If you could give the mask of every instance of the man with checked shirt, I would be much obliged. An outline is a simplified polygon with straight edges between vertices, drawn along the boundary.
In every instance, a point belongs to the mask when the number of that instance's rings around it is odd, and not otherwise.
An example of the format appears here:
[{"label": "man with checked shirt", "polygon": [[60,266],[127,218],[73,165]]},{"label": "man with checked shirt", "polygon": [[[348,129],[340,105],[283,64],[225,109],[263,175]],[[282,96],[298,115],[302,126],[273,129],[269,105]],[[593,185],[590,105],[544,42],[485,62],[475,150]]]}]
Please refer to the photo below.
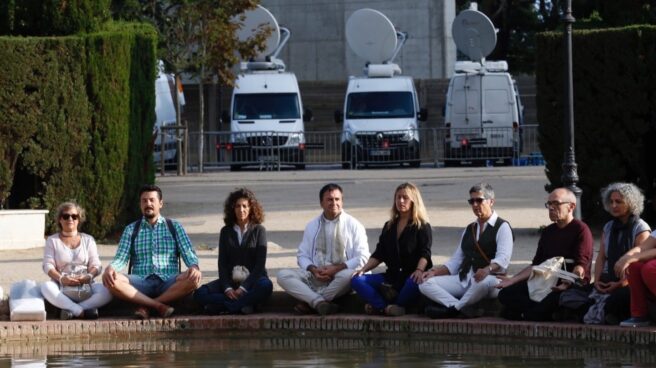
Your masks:
[{"label": "man with checked shirt", "polygon": [[[175,311],[169,304],[190,294],[200,285],[201,275],[196,254],[185,231],[177,221],[171,221],[170,225],[160,212],[163,205],[161,189],[154,185],[144,185],[140,190],[140,206],[143,217],[125,228],[119,243],[118,249],[113,261],[106,269],[103,275],[103,283],[115,297],[131,302],[139,306],[135,311],[135,318],[148,319],[152,309],[161,317],[168,317]],[[129,263],[133,264],[127,275],[115,271],[124,269]],[[187,267],[186,271],[180,273],[179,255]],[[133,232],[138,223],[138,232],[133,239]],[[174,234],[169,228],[171,224],[174,228]]]}]

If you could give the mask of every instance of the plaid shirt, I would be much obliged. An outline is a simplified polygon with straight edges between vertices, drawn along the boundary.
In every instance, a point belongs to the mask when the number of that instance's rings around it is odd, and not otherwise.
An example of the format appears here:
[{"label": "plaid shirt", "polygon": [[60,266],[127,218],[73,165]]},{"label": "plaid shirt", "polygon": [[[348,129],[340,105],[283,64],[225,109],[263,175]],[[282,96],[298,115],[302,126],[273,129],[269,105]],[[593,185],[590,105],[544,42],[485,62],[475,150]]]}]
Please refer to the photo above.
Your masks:
[{"label": "plaid shirt", "polygon": [[[164,217],[160,216],[153,227],[142,217],[139,232],[135,240],[134,258],[132,260],[132,274],[140,276],[144,278],[154,274],[165,280],[179,273],[176,244],[171,233],[168,228]],[[136,222],[126,227],[120,239],[117,252],[111,265],[116,270],[122,270],[127,266],[130,259],[130,253],[131,239]],[[179,252],[186,266],[198,265],[198,259],[189,238],[183,228],[177,221],[173,221],[178,236]]]}]

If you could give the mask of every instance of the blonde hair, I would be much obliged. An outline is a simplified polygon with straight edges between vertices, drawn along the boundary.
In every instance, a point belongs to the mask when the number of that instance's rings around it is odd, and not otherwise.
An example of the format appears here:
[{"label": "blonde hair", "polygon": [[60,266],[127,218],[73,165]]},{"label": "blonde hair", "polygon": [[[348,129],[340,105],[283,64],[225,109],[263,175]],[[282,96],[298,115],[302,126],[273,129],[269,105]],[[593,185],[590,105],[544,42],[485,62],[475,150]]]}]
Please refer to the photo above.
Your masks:
[{"label": "blonde hair", "polygon": [[400,190],[405,190],[412,201],[411,214],[411,218],[410,222],[412,225],[419,226],[423,225],[429,222],[428,215],[419,189],[413,183],[407,182],[399,185],[395,190],[391,212],[391,217],[389,223],[390,227],[392,223],[396,222],[401,215],[396,207],[396,196]]}]

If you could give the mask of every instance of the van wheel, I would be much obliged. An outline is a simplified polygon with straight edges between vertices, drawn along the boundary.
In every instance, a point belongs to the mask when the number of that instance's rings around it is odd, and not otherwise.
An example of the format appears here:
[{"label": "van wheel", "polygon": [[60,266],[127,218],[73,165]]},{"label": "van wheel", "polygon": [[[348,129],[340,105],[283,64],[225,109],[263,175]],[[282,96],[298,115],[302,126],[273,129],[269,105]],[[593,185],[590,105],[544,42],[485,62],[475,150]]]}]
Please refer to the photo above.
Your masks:
[{"label": "van wheel", "polygon": [[349,169],[351,168],[351,164],[349,163],[342,163],[342,169]]},{"label": "van wheel", "polygon": [[305,166],[306,168],[305,164],[296,164],[295,167],[297,170],[305,170]]},{"label": "van wheel", "polygon": [[421,163],[420,159],[415,161],[411,161],[409,162],[409,166],[412,168],[419,168]]},{"label": "van wheel", "polygon": [[460,161],[458,160],[445,160],[444,163],[444,167],[460,167]]},{"label": "van wheel", "polygon": [[230,171],[234,172],[237,171],[241,171],[241,165],[230,165]]}]

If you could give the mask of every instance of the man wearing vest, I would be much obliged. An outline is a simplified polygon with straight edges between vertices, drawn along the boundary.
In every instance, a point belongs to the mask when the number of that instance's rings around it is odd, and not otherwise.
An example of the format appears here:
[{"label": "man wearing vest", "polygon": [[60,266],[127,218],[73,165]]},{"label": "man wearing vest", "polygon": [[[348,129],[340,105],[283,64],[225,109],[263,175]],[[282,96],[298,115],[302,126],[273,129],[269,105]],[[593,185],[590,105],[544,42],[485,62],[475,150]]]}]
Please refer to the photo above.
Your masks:
[{"label": "man wearing vest", "polygon": [[[154,185],[144,185],[140,190],[140,206],[143,217],[125,228],[119,243],[117,252],[112,262],[106,269],[103,275],[103,283],[115,297],[131,302],[139,306],[135,311],[135,318],[148,319],[152,309],[161,317],[169,317],[175,310],[168,304],[191,293],[199,286],[201,279],[197,256],[185,231],[178,222],[166,219],[159,214],[163,205],[161,189]],[[188,269],[180,274],[179,256],[181,256]],[[129,264],[128,275],[115,272],[125,268]]]},{"label": "man wearing vest", "polygon": [[424,273],[424,282],[419,285],[420,291],[427,297],[438,304],[426,306],[425,313],[431,318],[452,318],[461,314],[465,317],[481,316],[482,312],[473,305],[484,298],[495,298],[499,292],[496,286],[500,281],[495,275],[504,272],[509,264],[513,247],[513,235],[512,230],[508,222],[499,217],[493,209],[495,198],[493,189],[488,183],[480,183],[473,186],[469,191],[470,197],[468,201],[477,220],[467,226],[462,233],[459,245],[452,256],[444,265],[440,265]]}]

